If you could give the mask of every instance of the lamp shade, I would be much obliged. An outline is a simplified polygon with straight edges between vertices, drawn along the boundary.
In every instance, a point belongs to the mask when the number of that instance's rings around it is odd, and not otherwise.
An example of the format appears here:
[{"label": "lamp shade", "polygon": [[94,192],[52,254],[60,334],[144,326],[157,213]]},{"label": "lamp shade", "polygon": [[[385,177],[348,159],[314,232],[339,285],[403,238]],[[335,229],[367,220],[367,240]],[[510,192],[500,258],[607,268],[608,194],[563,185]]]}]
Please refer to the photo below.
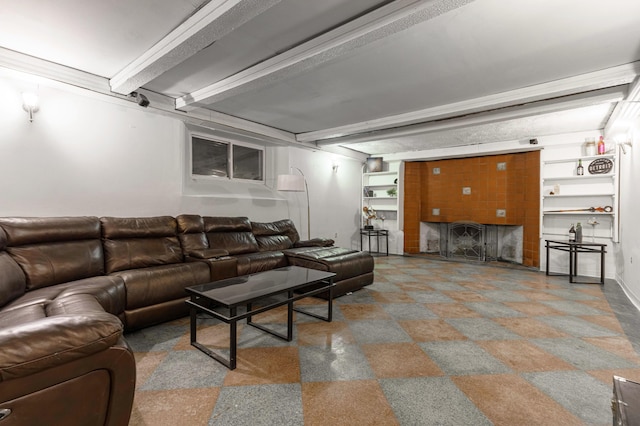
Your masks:
[{"label": "lamp shade", "polygon": [[284,174],[286,175],[278,175],[277,184],[277,191],[282,191],[305,192],[305,185],[304,176],[300,175]]}]

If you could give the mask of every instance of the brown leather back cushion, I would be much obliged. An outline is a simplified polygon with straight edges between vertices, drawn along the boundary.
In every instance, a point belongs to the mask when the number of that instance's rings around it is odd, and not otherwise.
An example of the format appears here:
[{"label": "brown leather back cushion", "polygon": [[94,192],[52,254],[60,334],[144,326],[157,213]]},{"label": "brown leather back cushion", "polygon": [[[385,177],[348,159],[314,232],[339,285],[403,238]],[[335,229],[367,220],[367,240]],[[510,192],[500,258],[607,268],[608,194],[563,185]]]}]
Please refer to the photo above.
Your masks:
[{"label": "brown leather back cushion", "polygon": [[238,254],[257,252],[259,251],[258,244],[254,236],[251,231],[251,223],[247,217],[213,217],[203,216],[204,226],[204,230],[206,234],[210,248],[218,248],[227,250],[231,255]]},{"label": "brown leather back cushion", "polygon": [[210,248],[222,248],[228,251],[228,253],[232,255],[237,254],[257,252],[259,251],[258,243],[251,232],[221,232],[217,233],[206,233]]},{"label": "brown leather back cushion", "polygon": [[22,270],[15,261],[11,258],[9,254],[0,250],[0,307],[2,307],[25,293],[26,285],[26,279]]},{"label": "brown leather back cushion", "polygon": [[274,235],[272,236],[256,236],[256,240],[257,240],[260,251],[278,251],[288,249],[292,247],[293,245],[289,237],[282,235]]},{"label": "brown leather back cushion", "polygon": [[100,220],[96,217],[44,217],[40,218],[20,217],[14,218],[0,218],[0,225],[6,233],[7,247],[52,242],[96,239],[100,239]]},{"label": "brown leather back cushion", "polygon": [[140,238],[172,237],[177,235],[177,227],[176,220],[170,216],[160,216],[156,217],[125,218],[113,217],[104,217],[100,218],[102,233],[102,238],[113,239]]},{"label": "brown leather back cushion", "polygon": [[178,215],[176,219],[178,231],[178,235],[183,251],[183,255],[190,255],[194,252],[208,249],[209,248],[207,239],[204,230],[204,222],[202,217],[198,215]]},{"label": "brown leather back cushion", "polygon": [[100,240],[73,241],[28,245],[17,247],[8,247],[7,251],[20,266],[25,273],[27,286],[29,290],[81,279],[104,274],[103,252]]},{"label": "brown leather back cushion", "polygon": [[251,222],[252,231],[255,236],[264,236],[283,235],[288,237],[293,245],[301,239],[293,222],[289,219],[284,219],[279,221],[262,223],[260,222]]},{"label": "brown leather back cushion", "polygon": [[103,243],[105,252],[105,268],[107,273],[167,264],[179,263],[183,261],[182,251],[177,237],[152,238],[138,238],[114,240],[105,239]]}]

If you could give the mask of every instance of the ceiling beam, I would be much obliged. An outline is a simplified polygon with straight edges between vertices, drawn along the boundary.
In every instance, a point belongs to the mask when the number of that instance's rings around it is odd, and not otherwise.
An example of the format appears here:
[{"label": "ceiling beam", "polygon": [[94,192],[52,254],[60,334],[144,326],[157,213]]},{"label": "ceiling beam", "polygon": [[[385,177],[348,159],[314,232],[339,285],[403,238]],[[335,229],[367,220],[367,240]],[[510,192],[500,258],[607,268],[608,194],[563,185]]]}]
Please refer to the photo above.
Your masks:
[{"label": "ceiling beam", "polygon": [[638,77],[630,86],[628,93],[624,100],[617,103],[605,126],[604,133],[605,136],[615,138],[627,133],[632,126],[636,118],[640,116],[640,77]]},{"label": "ceiling beam", "polygon": [[470,3],[475,0],[397,0],[375,10],[296,47],[236,74],[181,97],[176,100],[176,108],[183,109],[215,103],[236,95],[261,88],[319,66],[324,63],[354,52],[366,45],[447,13]]},{"label": "ceiling beam", "polygon": [[[133,99],[125,95],[115,93],[110,90],[108,79],[61,65],[13,51],[0,47],[0,72],[4,69],[13,74],[25,74],[43,80],[43,84],[48,83],[54,87],[59,83],[62,88],[72,86],[81,90],[95,95],[118,99],[128,103],[136,103]],[[142,89],[140,91],[151,101],[147,109],[158,113],[185,121],[233,132],[259,140],[298,146],[310,146],[312,145],[296,141],[294,134],[268,126],[225,114],[205,109],[198,109],[188,112],[175,110],[175,102],[174,98]]]},{"label": "ceiling beam", "polygon": [[413,124],[480,112],[486,110],[495,109],[552,98],[630,83],[640,74],[640,62],[634,62],[628,64],[536,85],[482,97],[381,118],[318,131],[296,134],[297,139],[302,142],[327,141],[352,135],[392,128],[408,126]]},{"label": "ceiling beam", "polygon": [[112,91],[121,94],[128,94],[169,70],[229,33],[241,25],[257,16],[282,0],[212,0],[172,31],[155,45],[116,74],[109,82]]},{"label": "ceiling beam", "polygon": [[626,94],[626,89],[621,86],[617,86],[566,96],[561,98],[538,101],[525,105],[519,105],[487,112],[483,112],[463,117],[440,120],[389,129],[366,132],[331,139],[316,141],[317,146],[323,146],[348,143],[353,144],[384,140],[393,138],[422,135],[441,131],[458,129],[527,117],[556,112],[598,104],[616,102],[622,100]]}]

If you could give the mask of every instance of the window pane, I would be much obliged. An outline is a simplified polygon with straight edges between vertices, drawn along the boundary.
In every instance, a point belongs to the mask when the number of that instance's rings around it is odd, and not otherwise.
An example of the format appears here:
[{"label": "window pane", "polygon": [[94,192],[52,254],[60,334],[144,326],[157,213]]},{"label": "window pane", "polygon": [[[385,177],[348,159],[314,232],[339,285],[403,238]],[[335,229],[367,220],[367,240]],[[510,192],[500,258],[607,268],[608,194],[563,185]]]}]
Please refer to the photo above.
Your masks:
[{"label": "window pane", "polygon": [[196,137],[192,137],[192,174],[221,177],[228,177],[228,145],[225,143],[207,140]]},{"label": "window pane", "polygon": [[263,172],[262,168],[263,162],[262,158],[263,154],[262,150],[237,145],[233,145],[233,179],[263,180]]}]

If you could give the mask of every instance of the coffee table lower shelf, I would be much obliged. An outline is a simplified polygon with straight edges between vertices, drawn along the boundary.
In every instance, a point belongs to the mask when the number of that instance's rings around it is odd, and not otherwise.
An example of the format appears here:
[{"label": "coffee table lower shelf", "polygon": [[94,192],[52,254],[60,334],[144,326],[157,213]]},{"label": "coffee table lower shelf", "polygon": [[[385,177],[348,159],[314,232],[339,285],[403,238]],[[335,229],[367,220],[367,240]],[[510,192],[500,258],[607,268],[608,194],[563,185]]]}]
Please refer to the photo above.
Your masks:
[{"label": "coffee table lower shelf", "polygon": [[[310,269],[313,278],[318,278],[311,281],[301,283],[294,281],[289,285],[285,283],[274,289],[267,287],[256,295],[255,286],[263,282],[270,283],[277,272],[294,268],[298,271],[308,269],[294,266],[255,274],[247,277],[253,285],[251,295],[244,299],[236,295],[234,303],[225,302],[225,297],[218,298],[217,294],[228,290],[228,286],[238,285],[238,292],[242,292],[242,284],[247,286],[248,282],[237,283],[235,278],[220,281],[207,284],[213,288],[206,291],[197,291],[203,286],[196,286],[186,289],[192,296],[186,302],[190,307],[190,337],[191,345],[232,370],[236,368],[237,360],[237,322],[247,318],[247,324],[287,341],[291,341],[293,337],[293,315],[294,311],[326,321],[331,323],[333,312],[333,278],[334,274]],[[228,359],[197,341],[197,312],[203,312],[229,325],[229,355]],[[252,316],[265,312],[287,304],[287,334],[283,334],[251,321]],[[323,316],[294,307],[294,301],[328,291],[327,308],[327,315]],[[254,303],[271,296],[287,294],[284,299],[267,305],[254,308]],[[294,291],[315,284],[321,286],[297,295]],[[229,315],[215,311],[212,307],[228,309]],[[238,314],[238,309],[242,306],[246,306],[246,312]]]}]

